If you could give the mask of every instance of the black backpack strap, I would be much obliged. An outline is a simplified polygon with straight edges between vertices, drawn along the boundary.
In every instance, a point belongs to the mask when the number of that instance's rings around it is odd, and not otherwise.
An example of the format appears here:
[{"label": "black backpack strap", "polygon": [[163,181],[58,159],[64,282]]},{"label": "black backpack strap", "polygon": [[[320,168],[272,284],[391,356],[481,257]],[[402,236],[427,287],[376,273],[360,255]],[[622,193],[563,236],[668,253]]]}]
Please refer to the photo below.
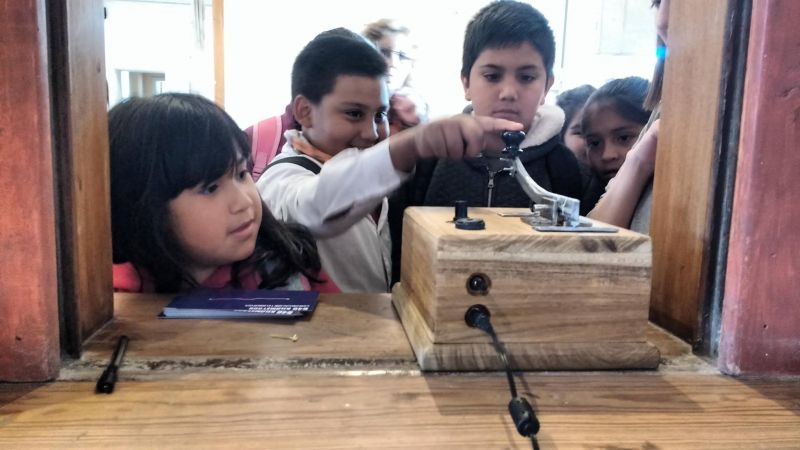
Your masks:
[{"label": "black backpack strap", "polygon": [[320,174],[321,168],[318,164],[311,160],[303,156],[292,156],[290,157],[282,158],[274,161],[269,164],[264,171],[265,172],[274,165],[284,163],[289,163],[297,165],[302,167],[310,171],[315,174]]}]

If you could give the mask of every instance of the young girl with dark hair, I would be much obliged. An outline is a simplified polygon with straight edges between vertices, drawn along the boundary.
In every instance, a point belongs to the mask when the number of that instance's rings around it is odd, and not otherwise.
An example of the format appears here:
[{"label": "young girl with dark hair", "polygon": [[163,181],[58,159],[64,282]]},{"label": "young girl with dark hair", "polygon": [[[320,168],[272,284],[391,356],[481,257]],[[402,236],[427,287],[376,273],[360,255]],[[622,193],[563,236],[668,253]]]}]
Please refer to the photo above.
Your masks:
[{"label": "young girl with dark hair", "polygon": [[623,227],[642,233],[649,234],[651,209],[652,209],[652,189],[659,130],[661,90],[663,80],[665,60],[667,56],[668,35],[670,0],[653,0],[652,5],[656,10],[655,20],[658,37],[657,62],[654,75],[645,103],[645,109],[652,110],[649,120],[637,142],[626,156],[625,162],[620,168],[616,177],[607,184],[606,193],[602,196],[588,216],[593,219]]},{"label": "young girl with dark hair", "polygon": [[648,91],[648,81],[638,77],[629,77],[610,81],[598,89],[587,101],[584,107],[581,127],[586,144],[587,159],[592,172],[592,178],[581,202],[582,214],[585,214],[593,208],[605,190],[607,184],[616,174],[625,160],[627,153],[633,146],[651,114],[644,106],[644,101]]},{"label": "young girl with dark hair", "polygon": [[131,98],[115,106],[109,113],[114,290],[142,292],[178,292],[197,287],[218,288],[226,287],[300,290],[339,291],[320,269],[320,261],[314,241],[303,227],[279,223],[262,203],[249,171],[252,164],[247,137],[226,113],[209,100],[190,94],[164,94],[149,98]]}]

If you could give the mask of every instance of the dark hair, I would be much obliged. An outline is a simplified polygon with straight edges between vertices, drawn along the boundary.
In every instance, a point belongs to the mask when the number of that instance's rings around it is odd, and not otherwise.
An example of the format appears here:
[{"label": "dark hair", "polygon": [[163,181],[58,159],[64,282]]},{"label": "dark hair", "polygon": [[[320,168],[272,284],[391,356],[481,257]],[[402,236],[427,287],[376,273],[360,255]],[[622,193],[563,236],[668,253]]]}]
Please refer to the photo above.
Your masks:
[{"label": "dark hair", "polygon": [[528,4],[510,0],[500,0],[487,5],[476,14],[469,23],[466,30],[463,48],[461,76],[468,77],[472,67],[479,56],[486,48],[502,48],[513,47],[526,42],[541,54],[547,73],[548,78],[552,78],[555,53],[555,42],[553,34],[546,18],[537,10]]},{"label": "dark hair", "polygon": [[[619,115],[628,120],[644,125],[649,121],[650,111],[644,108],[644,100],[647,94],[649,82],[641,77],[626,77],[628,78],[615,79],[608,82],[602,86],[590,96],[585,105],[587,111],[591,106],[602,103],[611,106]],[[585,114],[582,122],[583,129],[587,129],[587,116]]]},{"label": "dark hair", "polygon": [[596,90],[593,86],[586,84],[563,92],[558,95],[556,99],[556,104],[565,112],[565,120],[560,133],[561,142],[563,142],[568,128],[575,116],[584,106],[589,98]]},{"label": "dark hair", "polygon": [[301,94],[315,104],[319,103],[323,97],[333,91],[337,78],[342,75],[352,75],[379,78],[386,75],[388,68],[385,59],[367,39],[342,27],[323,32],[310,41],[296,57],[292,71],[292,99]]},{"label": "dark hair", "polygon": [[[251,168],[250,144],[246,136],[229,115],[211,101],[193,94],[163,94],[150,98],[130,98],[112,108],[109,113],[109,123],[113,257],[114,263],[131,263],[139,272],[143,270],[154,279],[156,292],[177,292],[183,285],[196,286],[199,280],[195,280],[183,269],[189,261],[170,225],[168,203],[186,189],[217,180],[244,158]],[[233,264],[232,285],[240,286],[238,276],[240,267],[254,265],[262,277],[261,288],[272,288],[284,285],[290,276],[298,272],[313,278],[320,269],[320,260],[313,240],[307,230],[297,226],[286,225],[276,219],[262,202],[263,211],[254,254],[246,260]]]}]

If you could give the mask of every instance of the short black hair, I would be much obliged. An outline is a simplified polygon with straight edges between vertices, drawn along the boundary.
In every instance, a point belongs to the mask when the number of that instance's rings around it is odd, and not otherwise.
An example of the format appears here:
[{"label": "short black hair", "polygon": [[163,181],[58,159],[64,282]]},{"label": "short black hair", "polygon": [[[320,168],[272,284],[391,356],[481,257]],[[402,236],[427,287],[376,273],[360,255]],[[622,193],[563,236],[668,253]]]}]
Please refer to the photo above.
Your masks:
[{"label": "short black hair", "polygon": [[[590,96],[585,105],[587,109],[596,104],[603,103],[607,104],[613,108],[619,115],[628,120],[644,125],[648,122],[651,112],[645,108],[644,102],[648,92],[649,82],[641,77],[626,77],[628,78],[615,79],[608,82],[602,86]],[[583,123],[583,127],[587,129],[587,116],[584,114]]]},{"label": "short black hair", "polygon": [[565,113],[565,120],[560,135],[563,143],[567,129],[577,113],[583,108],[589,98],[597,89],[588,84],[584,84],[575,88],[567,90],[559,94],[556,99],[556,105],[560,107]]},{"label": "short black hair", "polygon": [[548,78],[552,78],[555,55],[555,39],[547,20],[539,11],[528,4],[510,0],[498,0],[484,7],[475,15],[469,23],[466,30],[463,49],[461,75],[467,78],[477,58],[487,48],[503,48],[514,47],[526,42],[541,54],[547,73]]},{"label": "short black hair", "polygon": [[296,58],[292,70],[292,99],[301,94],[315,104],[319,103],[323,97],[333,91],[337,78],[342,75],[352,75],[379,78],[387,74],[388,67],[384,58],[373,45],[365,38],[353,32],[343,28],[337,28],[320,33],[306,45]]}]

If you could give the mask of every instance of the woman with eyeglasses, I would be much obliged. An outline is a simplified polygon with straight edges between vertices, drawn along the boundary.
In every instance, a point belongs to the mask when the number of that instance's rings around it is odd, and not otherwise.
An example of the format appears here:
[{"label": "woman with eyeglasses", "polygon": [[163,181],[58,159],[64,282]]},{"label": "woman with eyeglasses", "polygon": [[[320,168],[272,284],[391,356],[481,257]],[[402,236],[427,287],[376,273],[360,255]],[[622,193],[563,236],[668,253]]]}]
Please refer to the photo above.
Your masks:
[{"label": "woman with eyeglasses", "polygon": [[427,122],[428,106],[424,101],[414,90],[411,85],[411,75],[414,65],[414,60],[412,54],[414,47],[410,39],[409,29],[388,19],[381,19],[375,22],[368,24],[362,33],[364,37],[373,42],[384,57],[389,67],[388,86],[391,94],[390,103],[390,110],[388,115],[391,133],[393,134],[423,122]]}]

